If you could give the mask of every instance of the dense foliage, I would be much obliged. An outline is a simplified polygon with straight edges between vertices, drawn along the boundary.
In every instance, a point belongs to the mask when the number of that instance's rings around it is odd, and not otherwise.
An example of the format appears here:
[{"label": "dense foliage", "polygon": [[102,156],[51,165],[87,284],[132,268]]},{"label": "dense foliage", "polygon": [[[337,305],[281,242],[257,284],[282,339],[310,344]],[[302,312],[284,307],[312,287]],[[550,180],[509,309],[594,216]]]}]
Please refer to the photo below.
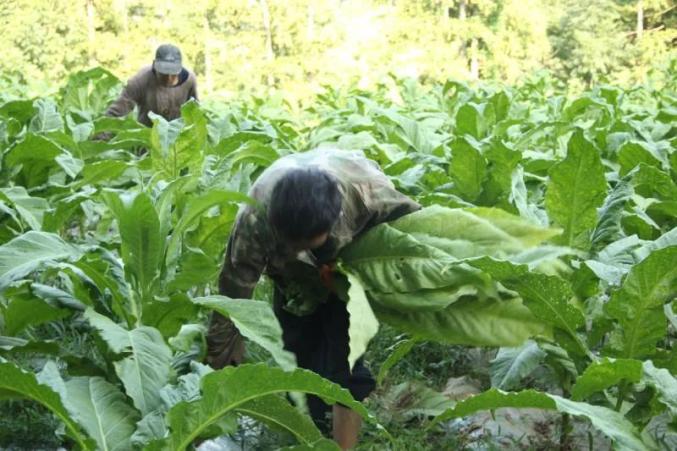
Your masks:
[{"label": "dense foliage", "polygon": [[[120,82],[103,69],[73,74],[54,98],[9,100],[0,106],[1,178],[0,213],[0,398],[28,398],[48,408],[60,421],[59,440],[87,449],[184,449],[199,439],[236,432],[239,417],[246,416],[291,433],[302,445],[331,448],[311,422],[283,393],[310,392],[352,407],[371,423],[377,420],[344,390],[307,371],[295,369],[293,358],[281,348],[279,327],[266,301],[233,300],[215,295],[215,281],[237,206],[258,174],[280,156],[321,146],[364,150],[402,190],[427,207],[420,212],[373,229],[342,254],[341,270],[347,275],[353,359],[366,348],[380,321],[408,334],[382,366],[381,378],[421,339],[453,344],[502,347],[491,364],[492,389],[474,397],[425,412],[436,417],[429,427],[481,410],[503,407],[534,407],[562,412],[562,443],[565,448],[570,417],[585,417],[619,449],[673,449],[677,360],[673,303],[677,289],[677,156],[675,152],[677,105],[674,92],[647,87],[628,90],[602,85],[571,99],[556,93],[548,77],[534,78],[518,88],[470,87],[456,81],[426,86],[407,79],[370,91],[329,89],[296,116],[278,102],[254,98],[209,109],[192,102],[183,107],[181,119],[170,122],[156,116],[150,129],[132,120],[100,117]],[[248,340],[268,352],[264,362],[216,371],[199,363],[204,355],[204,319],[212,309],[231,317]],[[553,385],[543,390],[520,390],[524,379],[541,368],[549,371]],[[110,142],[93,139],[102,131],[115,133]]]},{"label": "dense foliage", "polygon": [[0,84],[5,92],[21,91],[13,80],[27,86],[31,95],[44,93],[76,71],[101,64],[123,80],[151,61],[155,47],[168,40],[183,48],[187,66],[196,71],[202,94],[227,96],[267,86],[281,88],[293,100],[301,99],[311,101],[324,85],[344,85],[354,81],[370,90],[388,75],[422,77],[443,82],[448,78],[461,79],[503,80],[513,84],[542,67],[550,70],[573,91],[604,81],[627,87],[651,77],[654,68],[665,68],[674,57],[677,21],[677,11],[670,0],[389,0],[228,0],[200,0],[188,2],[161,0],[4,0],[0,6],[0,23],[4,31],[0,43],[5,52],[0,62],[0,74],[11,82]]}]

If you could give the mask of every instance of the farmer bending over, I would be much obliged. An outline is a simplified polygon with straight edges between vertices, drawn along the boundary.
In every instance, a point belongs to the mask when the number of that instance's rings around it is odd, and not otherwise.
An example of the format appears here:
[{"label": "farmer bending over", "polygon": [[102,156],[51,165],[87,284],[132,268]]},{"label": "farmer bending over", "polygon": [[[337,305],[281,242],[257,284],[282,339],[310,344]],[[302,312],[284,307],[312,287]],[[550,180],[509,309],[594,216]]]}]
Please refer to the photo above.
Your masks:
[{"label": "farmer bending over", "polygon": [[143,68],[129,80],[118,99],[111,104],[105,113],[107,116],[120,117],[125,116],[137,106],[138,110],[138,122],[150,127],[152,123],[149,117],[151,111],[162,116],[168,121],[180,117],[181,111],[181,106],[192,98],[198,100],[196,76],[190,71],[182,66],[182,56],[180,51],[175,45],[165,44],[157,48],[153,64]]},{"label": "farmer bending over", "polygon": [[[220,293],[231,298],[249,298],[262,273],[266,273],[274,282],[274,310],[282,328],[285,348],[295,354],[299,366],[311,370],[349,390],[355,399],[362,401],[376,387],[373,378],[360,357],[351,371],[348,365],[349,346],[348,333],[349,318],[345,302],[338,298],[333,287],[331,272],[339,251],[359,235],[375,225],[392,220],[419,209],[419,205],[398,191],[373,161],[368,160],[362,152],[321,149],[282,157],[262,173],[248,194],[257,202],[240,208],[228,245],[224,264],[219,281]],[[244,351],[242,338],[230,321],[215,313],[211,320],[208,336],[208,362],[216,368],[241,362]],[[333,437],[344,450],[356,445],[361,422],[359,415],[347,408],[335,404],[332,410]],[[318,398],[311,396],[308,401],[311,415],[318,426],[327,433],[329,426],[325,421],[330,408]]]}]

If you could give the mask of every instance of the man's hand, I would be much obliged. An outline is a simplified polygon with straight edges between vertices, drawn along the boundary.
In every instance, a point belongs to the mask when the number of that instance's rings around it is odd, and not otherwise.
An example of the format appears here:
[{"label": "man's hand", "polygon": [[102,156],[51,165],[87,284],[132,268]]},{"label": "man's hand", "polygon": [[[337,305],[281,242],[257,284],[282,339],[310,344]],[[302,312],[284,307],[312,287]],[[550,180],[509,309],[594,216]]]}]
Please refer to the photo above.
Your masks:
[{"label": "man's hand", "polygon": [[336,264],[333,262],[326,264],[322,265],[319,269],[319,274],[322,284],[332,293],[336,293],[335,274]]},{"label": "man's hand", "polygon": [[220,369],[229,365],[238,365],[243,361],[245,350],[244,341],[240,333],[231,320],[213,311],[211,318],[207,338],[207,352],[206,363],[215,369]]}]

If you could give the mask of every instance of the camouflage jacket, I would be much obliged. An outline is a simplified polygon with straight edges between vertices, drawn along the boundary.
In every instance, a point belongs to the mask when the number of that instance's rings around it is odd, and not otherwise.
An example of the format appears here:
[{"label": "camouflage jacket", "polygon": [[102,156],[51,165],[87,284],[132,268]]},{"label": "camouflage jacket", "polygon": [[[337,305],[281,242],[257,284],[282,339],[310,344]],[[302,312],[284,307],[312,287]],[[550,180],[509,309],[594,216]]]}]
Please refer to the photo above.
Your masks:
[{"label": "camouflage jacket", "polygon": [[[318,304],[325,301],[329,293],[320,282],[317,269],[323,264],[335,261],[340,250],[348,244],[358,235],[374,225],[391,220],[419,209],[418,204],[397,191],[375,162],[367,159],[362,152],[330,149],[320,149],[289,155],[281,158],[263,172],[252,187],[249,194],[257,203],[242,206],[239,211],[229,242],[219,284],[221,294],[235,298],[249,298],[262,273],[266,274],[274,281],[276,288],[284,297],[283,308],[300,316],[312,313]],[[328,242],[318,251],[306,251],[296,254],[281,240],[276,237],[267,220],[266,209],[275,183],[290,169],[312,167],[321,168],[336,178],[342,197],[342,209],[339,219],[330,232]]]}]

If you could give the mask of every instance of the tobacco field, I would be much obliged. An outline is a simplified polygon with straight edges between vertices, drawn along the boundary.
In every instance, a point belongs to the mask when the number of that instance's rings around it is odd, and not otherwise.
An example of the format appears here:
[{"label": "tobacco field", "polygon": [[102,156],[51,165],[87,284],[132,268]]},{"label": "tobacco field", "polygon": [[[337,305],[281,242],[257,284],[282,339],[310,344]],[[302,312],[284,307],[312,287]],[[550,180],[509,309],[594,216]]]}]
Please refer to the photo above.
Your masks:
[{"label": "tobacco field", "polygon": [[[192,450],[206,440],[226,436],[239,440],[244,449],[339,449],[319,432],[303,409],[302,392],[354,408],[365,420],[363,449],[465,449],[595,449],[648,450],[677,448],[677,168],[677,98],[674,87],[623,89],[602,85],[573,97],[557,90],[547,76],[535,76],[514,87],[454,83],[428,85],[396,79],[372,91],[329,89],[303,108],[293,108],[277,98],[249,98],[225,104],[191,102],[183,106],[181,119],[169,122],[155,115],[153,128],[101,114],[122,86],[119,80],[102,68],[73,74],[53,97],[32,99],[0,95],[0,409],[0,447],[123,450]],[[259,173],[282,155],[324,146],[360,150],[378,163],[398,189],[425,206],[421,211],[372,229],[344,250],[340,260],[351,317],[351,363],[365,351],[380,386],[367,403],[356,403],[347,391],[296,365],[293,356],[282,349],[281,331],[270,306],[270,282],[262,280],[252,301],[218,297],[216,282],[237,209]],[[544,412],[550,422],[547,438],[521,437],[506,445],[497,430],[493,443],[476,444],[463,425],[481,413],[506,411]],[[204,364],[206,321],[212,310],[230,317],[248,341],[247,364],[216,371]],[[469,355],[480,356],[478,389],[468,396],[446,396],[442,385]],[[251,428],[269,442],[244,446]]]}]

